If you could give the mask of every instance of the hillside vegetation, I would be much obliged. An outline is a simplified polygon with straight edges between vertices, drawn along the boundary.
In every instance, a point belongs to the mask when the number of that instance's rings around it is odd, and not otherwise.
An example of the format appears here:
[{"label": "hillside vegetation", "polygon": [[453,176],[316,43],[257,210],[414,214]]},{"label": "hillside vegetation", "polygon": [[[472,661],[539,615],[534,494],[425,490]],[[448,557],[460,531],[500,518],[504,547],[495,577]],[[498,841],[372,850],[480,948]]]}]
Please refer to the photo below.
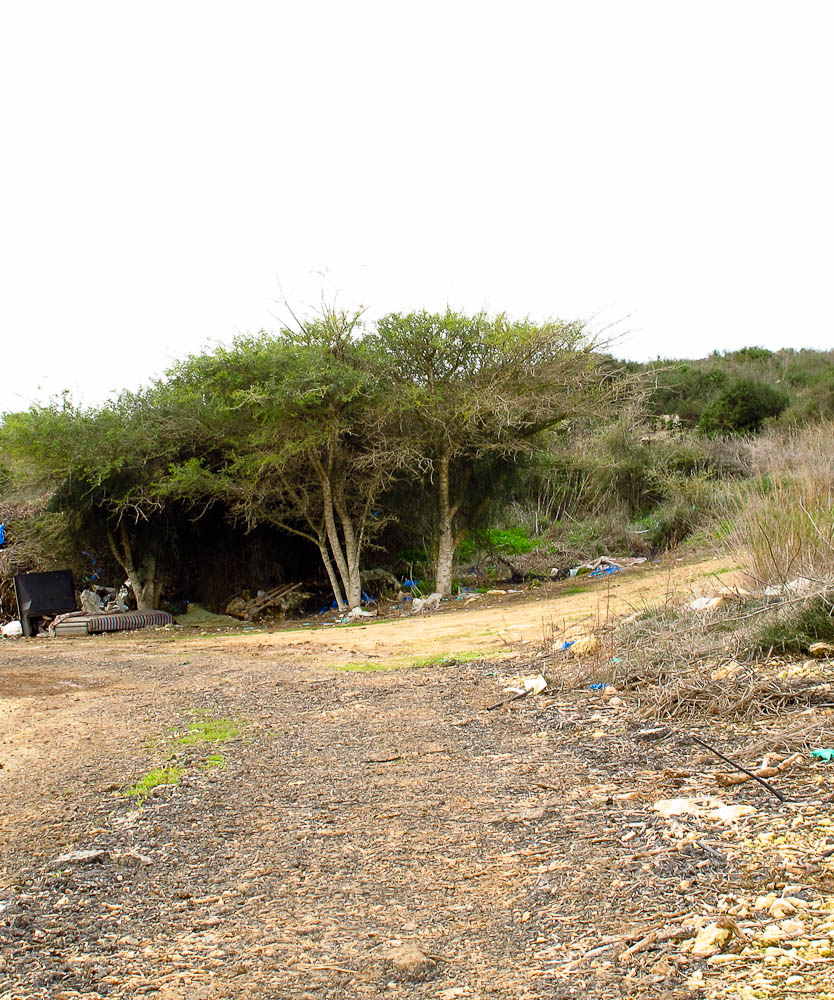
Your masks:
[{"label": "hillside vegetation", "polygon": [[[0,432],[0,494],[8,541],[0,556],[0,570],[7,582],[14,572],[72,566],[79,580],[130,581],[139,608],[194,598],[220,608],[233,593],[303,578],[319,606],[328,589],[337,606],[355,607],[368,597],[363,575],[374,566],[443,594],[503,577],[562,571],[598,555],[651,555],[680,544],[730,547],[762,586],[798,575],[831,575],[831,434],[834,415],[834,352],[747,349],[694,361],[619,362],[604,353],[579,323],[536,324],[480,314],[393,314],[369,325],[359,315],[328,311],[290,331],[239,338],[233,345],[186,358],[154,384],[94,409],[76,408],[68,398],[5,417]],[[6,585],[3,611],[12,610]]]}]

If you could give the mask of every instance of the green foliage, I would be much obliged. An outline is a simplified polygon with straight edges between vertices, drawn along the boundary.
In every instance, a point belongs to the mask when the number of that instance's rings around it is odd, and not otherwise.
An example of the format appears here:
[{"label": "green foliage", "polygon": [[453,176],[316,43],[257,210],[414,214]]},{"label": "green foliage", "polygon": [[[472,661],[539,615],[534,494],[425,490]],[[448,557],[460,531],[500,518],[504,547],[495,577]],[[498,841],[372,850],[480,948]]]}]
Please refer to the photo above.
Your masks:
[{"label": "green foliage", "polygon": [[658,361],[646,366],[645,370],[654,385],[647,398],[647,409],[654,414],[676,414],[686,427],[697,425],[707,407],[727,391],[733,381],[740,380],[764,383],[787,397],[787,406],[783,408],[781,420],[787,427],[808,420],[830,419],[834,413],[834,352],[785,349],[773,351],[753,346],[722,355],[717,353],[697,361]]},{"label": "green foliage", "polygon": [[[405,655],[389,661],[382,661],[351,663],[339,665],[334,669],[345,672],[376,672],[444,666],[452,666],[458,663],[470,662],[482,659],[485,654],[481,651],[465,651],[460,652],[436,654],[416,657]],[[502,652],[492,650],[491,655]]]},{"label": "green foliage", "polygon": [[488,546],[501,554],[516,555],[532,551],[536,546],[536,542],[528,537],[523,530],[516,528],[508,529],[486,529],[483,533],[483,537]]},{"label": "green foliage", "polygon": [[788,405],[789,399],[786,393],[765,383],[746,379],[735,379],[728,388],[704,408],[698,422],[699,431],[708,435],[752,433],[759,432],[767,419],[778,417]]},{"label": "green foliage", "polygon": [[765,655],[771,652],[784,653],[797,653],[806,652],[812,643],[820,641],[834,642],[834,593],[827,596],[820,596],[783,608],[764,618],[756,626],[748,643],[748,651],[754,655]]},{"label": "green foliage", "polygon": [[184,768],[173,766],[165,766],[151,769],[146,775],[125,791],[126,796],[134,798],[137,805],[141,805],[152,795],[154,788],[164,785],[177,785],[185,772]]},{"label": "green foliage", "polygon": [[236,739],[243,731],[246,725],[245,721],[219,717],[215,718],[208,715],[201,715],[189,725],[187,732],[177,737],[174,742],[179,745],[193,745],[203,743],[227,742]]}]

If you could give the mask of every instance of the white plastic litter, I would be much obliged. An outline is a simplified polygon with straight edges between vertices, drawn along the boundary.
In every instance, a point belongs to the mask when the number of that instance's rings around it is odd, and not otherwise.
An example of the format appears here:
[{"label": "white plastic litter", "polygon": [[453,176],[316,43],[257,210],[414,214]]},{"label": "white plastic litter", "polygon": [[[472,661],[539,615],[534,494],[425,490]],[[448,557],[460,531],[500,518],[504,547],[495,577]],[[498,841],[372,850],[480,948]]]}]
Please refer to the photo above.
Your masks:
[{"label": "white plastic litter", "polygon": [[18,637],[22,636],[22,626],[20,620],[14,620],[2,626],[2,633],[4,637]]},{"label": "white plastic litter", "polygon": [[799,595],[811,592],[819,586],[814,581],[804,577],[798,577],[781,585],[777,585],[771,586],[765,589],[765,596]]}]

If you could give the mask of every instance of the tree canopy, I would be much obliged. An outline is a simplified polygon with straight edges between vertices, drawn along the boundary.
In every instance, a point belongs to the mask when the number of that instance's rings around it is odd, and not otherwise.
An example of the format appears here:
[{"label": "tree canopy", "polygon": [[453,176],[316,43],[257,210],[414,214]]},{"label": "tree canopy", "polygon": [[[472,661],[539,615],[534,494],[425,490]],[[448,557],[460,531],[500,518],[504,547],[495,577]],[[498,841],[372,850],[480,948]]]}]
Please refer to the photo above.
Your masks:
[{"label": "tree canopy", "polygon": [[141,393],[126,393],[105,406],[82,411],[65,401],[7,417],[0,433],[0,445],[18,482],[43,483],[56,507],[67,512],[83,530],[102,533],[130,580],[140,607],[157,602],[169,547],[165,534],[172,510],[197,518],[213,506],[247,530],[267,523],[308,541],[317,550],[338,607],[357,607],[362,599],[361,567],[366,552],[392,517],[410,514],[392,509],[391,497],[418,496],[412,511],[431,509],[435,589],[449,593],[455,549],[518,461],[534,452],[542,432],[565,420],[605,410],[627,384],[579,323],[514,321],[503,315],[418,312],[388,315],[369,325],[360,313],[329,309],[271,335],[263,332],[187,357]]}]

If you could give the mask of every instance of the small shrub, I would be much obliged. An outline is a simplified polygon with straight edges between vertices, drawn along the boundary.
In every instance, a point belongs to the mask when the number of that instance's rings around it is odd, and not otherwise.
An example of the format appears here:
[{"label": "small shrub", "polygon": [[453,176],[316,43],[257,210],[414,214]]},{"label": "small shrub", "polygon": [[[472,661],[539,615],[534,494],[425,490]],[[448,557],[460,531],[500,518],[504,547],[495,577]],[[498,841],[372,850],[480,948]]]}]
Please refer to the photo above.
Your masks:
[{"label": "small shrub", "polygon": [[834,642],[834,593],[827,597],[818,596],[803,602],[778,609],[771,615],[766,617],[755,626],[748,647],[750,654],[766,654],[771,651],[782,653],[804,653],[812,643],[819,641]]}]

